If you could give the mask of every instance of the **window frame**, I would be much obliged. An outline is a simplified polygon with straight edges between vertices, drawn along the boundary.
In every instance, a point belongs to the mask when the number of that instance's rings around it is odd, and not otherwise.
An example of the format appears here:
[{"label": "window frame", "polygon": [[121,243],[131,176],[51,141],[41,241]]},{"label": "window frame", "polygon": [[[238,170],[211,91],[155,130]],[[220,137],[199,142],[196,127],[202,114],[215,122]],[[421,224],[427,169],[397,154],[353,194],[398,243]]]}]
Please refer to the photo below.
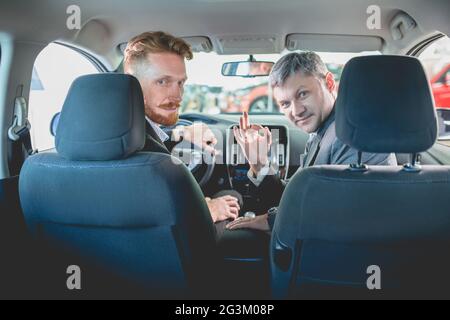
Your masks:
[{"label": "window frame", "polygon": [[[54,41],[47,44],[43,50],[49,46],[49,45],[54,44],[69,49],[78,54],[93,66],[94,69],[99,73],[105,73],[109,72],[105,65],[97,58],[93,55],[86,51],[78,47],[62,42],[58,41]],[[39,152],[45,152],[54,149],[54,147],[49,149],[45,148],[41,149],[37,149],[33,144],[33,149],[35,149]],[[28,118],[30,115],[31,110],[30,105],[30,97],[28,100]],[[33,64],[33,68],[35,68],[36,59]],[[34,133],[30,131],[31,137]],[[49,131],[50,129],[51,123],[49,123]],[[31,86],[30,88],[30,96],[31,94]],[[31,78],[30,81],[31,84]]]},{"label": "window frame", "polygon": [[[450,37],[443,33],[439,33],[432,36],[420,42],[413,47],[406,55],[414,57],[422,61],[420,57],[425,50],[426,50],[432,45],[438,41],[445,38],[449,38],[450,40]],[[449,136],[439,137],[437,139],[436,144],[447,147],[450,152],[450,134]],[[443,73],[442,77],[446,78],[445,77],[448,72],[450,72],[450,69],[448,69],[447,72]]]}]

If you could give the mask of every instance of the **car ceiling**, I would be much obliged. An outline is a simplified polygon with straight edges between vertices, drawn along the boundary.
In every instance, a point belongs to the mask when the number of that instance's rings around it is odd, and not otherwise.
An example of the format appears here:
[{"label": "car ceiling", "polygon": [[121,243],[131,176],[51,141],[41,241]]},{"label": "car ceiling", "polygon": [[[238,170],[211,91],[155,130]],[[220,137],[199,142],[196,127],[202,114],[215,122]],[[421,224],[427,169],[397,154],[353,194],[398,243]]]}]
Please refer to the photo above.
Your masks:
[{"label": "car ceiling", "polygon": [[[317,0],[313,1],[301,0],[154,0],[102,0],[90,1],[60,0],[16,0],[0,2],[0,31],[10,34],[17,40],[45,44],[57,40],[83,48],[100,58],[110,68],[114,68],[120,63],[121,53],[118,46],[141,32],[162,30],[181,37],[203,36],[210,39],[215,51],[221,54],[232,53],[220,49],[220,39],[239,39],[244,42],[238,46],[241,54],[255,53],[250,42],[247,46],[244,40],[252,38],[274,39],[274,51],[281,52],[285,47],[288,34],[299,33],[310,35],[324,35],[323,42],[330,41],[330,35],[358,35],[353,41],[366,41],[372,37],[378,38],[383,45],[382,51],[389,53],[401,53],[413,44],[439,31],[450,35],[450,24],[448,19],[450,11],[450,1],[446,0]],[[408,39],[397,42],[393,40],[389,30],[389,22],[401,11],[410,15],[418,24],[418,31]],[[82,30],[72,32],[66,28],[67,10],[68,5],[78,5],[81,9]],[[382,30],[369,30],[366,26],[368,15],[366,11],[369,5],[379,5],[382,11]]]}]

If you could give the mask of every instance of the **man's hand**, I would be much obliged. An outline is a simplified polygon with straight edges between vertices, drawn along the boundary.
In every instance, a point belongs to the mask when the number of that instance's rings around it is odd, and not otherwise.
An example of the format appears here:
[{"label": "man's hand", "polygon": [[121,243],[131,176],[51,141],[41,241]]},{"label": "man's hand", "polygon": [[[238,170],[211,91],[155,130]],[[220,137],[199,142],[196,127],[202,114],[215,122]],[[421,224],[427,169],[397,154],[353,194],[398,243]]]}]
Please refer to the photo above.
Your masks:
[{"label": "man's hand", "polygon": [[202,123],[196,123],[192,125],[184,127],[177,127],[174,131],[175,141],[179,141],[179,137],[183,135],[183,139],[187,141],[196,145],[206,151],[212,154],[216,154],[215,146],[217,145],[217,139],[211,129],[206,125]]},{"label": "man's hand", "polygon": [[230,219],[234,220],[239,216],[240,207],[237,199],[231,196],[224,196],[214,199],[206,198],[207,204],[212,218],[214,223]]},{"label": "man's hand", "polygon": [[263,214],[265,215],[256,216],[255,218],[245,217],[241,217],[230,223],[226,226],[226,229],[230,230],[243,229],[251,229],[265,231],[270,231],[270,227],[268,221],[268,214]]},{"label": "man's hand", "polygon": [[238,143],[243,151],[246,158],[254,175],[257,175],[263,167],[269,163],[268,155],[272,142],[272,137],[269,129],[256,124],[250,124],[248,113],[245,111],[240,119],[240,126],[233,129],[234,135]]}]

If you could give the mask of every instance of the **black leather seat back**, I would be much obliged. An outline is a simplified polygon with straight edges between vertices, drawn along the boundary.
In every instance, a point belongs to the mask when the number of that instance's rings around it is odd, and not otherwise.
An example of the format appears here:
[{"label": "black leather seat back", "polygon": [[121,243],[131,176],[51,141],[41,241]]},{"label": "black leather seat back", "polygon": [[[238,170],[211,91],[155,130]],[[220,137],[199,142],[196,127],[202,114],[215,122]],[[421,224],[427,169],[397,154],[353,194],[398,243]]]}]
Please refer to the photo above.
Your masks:
[{"label": "black leather seat back", "polygon": [[[271,248],[272,282],[276,298],[309,296],[343,298],[349,295],[356,297],[373,297],[374,292],[368,289],[367,282],[373,273],[371,266],[379,267],[381,274],[381,293],[394,296],[413,296],[442,294],[450,282],[447,271],[450,266],[450,257],[446,249],[450,243],[450,168],[443,166],[421,166],[417,164],[405,167],[321,166],[304,169],[292,178],[284,193],[273,232]],[[420,62],[415,58],[392,56],[359,57],[350,61],[343,72],[336,108],[336,125],[338,138],[347,144],[363,152],[391,153],[398,152],[415,154],[425,151],[434,144],[437,134],[436,116],[428,82]]]},{"label": "black leather seat back", "polygon": [[57,153],[43,153],[31,157],[26,161],[20,177],[20,198],[28,226],[37,239],[46,239],[90,263],[100,266],[107,272],[113,273],[145,288],[152,295],[158,297],[177,297],[191,294],[192,290],[210,282],[206,272],[215,266],[214,250],[215,236],[210,215],[201,191],[188,169],[179,161],[169,155],[157,153],[139,153],[145,142],[144,104],[140,84],[133,76],[114,74],[102,74],[82,77],[76,80],[70,90],[63,108],[56,138]]}]

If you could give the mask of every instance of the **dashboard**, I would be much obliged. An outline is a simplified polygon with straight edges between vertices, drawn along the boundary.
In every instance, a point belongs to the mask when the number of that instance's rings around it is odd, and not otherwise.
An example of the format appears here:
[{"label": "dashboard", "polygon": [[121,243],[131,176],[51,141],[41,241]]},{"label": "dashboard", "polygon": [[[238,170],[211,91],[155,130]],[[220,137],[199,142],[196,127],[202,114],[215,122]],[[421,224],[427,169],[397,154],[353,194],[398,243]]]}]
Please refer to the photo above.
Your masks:
[{"label": "dashboard", "polygon": [[[220,152],[216,159],[216,164],[210,179],[202,188],[205,196],[212,197],[219,191],[232,189],[238,191],[244,198],[247,205],[242,211],[253,211],[255,207],[258,208],[258,199],[253,199],[250,191],[252,184],[247,175],[249,167],[241,150],[234,137],[233,127],[239,124],[240,114],[229,114],[211,115],[193,113],[180,115],[180,124],[183,125],[183,121],[205,123],[214,133],[219,141],[216,149]],[[266,126],[272,131],[273,142],[270,154],[271,163],[276,163],[279,168],[276,174],[282,179],[290,179],[300,167],[300,157],[304,152],[308,136],[289,121],[284,115],[274,114],[250,114],[250,123]],[[437,143],[432,149],[421,154],[421,163],[425,165],[441,165],[450,163],[448,155],[448,147]],[[396,154],[400,165],[409,161],[409,155]]]},{"label": "dashboard", "polygon": [[[241,149],[235,139],[233,132],[233,127],[239,124],[240,114],[231,114],[209,115],[192,113],[180,115],[180,121],[201,122],[209,126],[218,139],[218,144],[216,147],[220,153],[216,161],[216,167],[212,176],[207,185],[203,187],[204,194],[211,197],[215,193],[225,189],[232,189],[241,193],[248,204],[252,202],[250,191],[251,183],[247,175],[249,166]],[[286,119],[284,115],[274,114],[251,114],[250,119],[251,123],[258,124],[269,128],[272,134],[272,146],[269,154],[271,161],[278,169],[276,173],[281,179],[285,179],[289,178],[296,172],[300,165],[300,156],[304,151],[308,135],[297,128]]]},{"label": "dashboard", "polygon": [[[245,193],[249,180],[247,174],[249,169],[249,165],[241,148],[238,144],[232,131],[233,125],[227,131],[227,145],[226,150],[228,177],[232,188]],[[262,123],[262,127],[268,127],[272,135],[272,143],[269,155],[270,162],[272,166],[278,169],[276,173],[280,179],[286,179],[289,166],[289,139],[288,134],[289,130],[287,126],[266,124],[268,123]]]}]

